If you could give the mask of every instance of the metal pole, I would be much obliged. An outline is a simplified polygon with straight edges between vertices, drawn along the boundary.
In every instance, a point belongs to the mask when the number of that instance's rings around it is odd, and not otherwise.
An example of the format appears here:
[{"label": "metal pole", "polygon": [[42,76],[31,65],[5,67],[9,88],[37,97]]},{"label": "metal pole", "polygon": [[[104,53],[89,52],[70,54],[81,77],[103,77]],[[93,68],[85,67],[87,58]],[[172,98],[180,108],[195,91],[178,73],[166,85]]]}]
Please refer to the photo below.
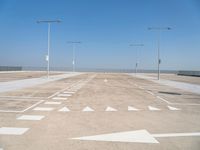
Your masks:
[{"label": "metal pole", "polygon": [[[139,53],[138,55],[139,51],[139,49],[140,48],[136,49],[136,58],[135,71],[135,76],[137,74],[138,70],[138,63],[139,65],[138,61],[138,57]],[[143,44],[130,44],[130,46],[134,46],[141,47],[145,45]]]},{"label": "metal pole", "polygon": [[136,63],[135,70],[135,74],[137,74],[138,61],[138,48],[136,51]]},{"label": "metal pole", "polygon": [[158,30],[158,61],[157,59],[158,63],[157,65],[158,65],[157,75],[157,79],[160,80],[160,66],[161,62],[160,55],[160,38],[161,30],[171,30],[171,28],[169,27],[161,27],[163,28],[159,27],[149,27],[148,30]]},{"label": "metal pole", "polygon": [[75,72],[75,43],[73,43],[73,63],[72,61],[73,65],[73,72]]},{"label": "metal pole", "polygon": [[50,65],[50,32],[51,28],[50,30],[51,26],[51,25],[52,24],[48,23],[48,48],[47,61],[47,76],[49,79]]},{"label": "metal pole", "polygon": [[160,31],[158,31],[158,81],[160,78],[160,65],[161,61],[160,60]]}]

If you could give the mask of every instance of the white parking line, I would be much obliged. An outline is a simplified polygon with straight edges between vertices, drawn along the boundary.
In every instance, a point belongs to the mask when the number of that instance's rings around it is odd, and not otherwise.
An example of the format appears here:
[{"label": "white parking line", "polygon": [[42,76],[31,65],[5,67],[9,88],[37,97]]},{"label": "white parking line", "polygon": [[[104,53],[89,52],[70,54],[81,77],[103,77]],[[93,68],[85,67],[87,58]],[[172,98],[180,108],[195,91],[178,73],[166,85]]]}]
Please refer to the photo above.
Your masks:
[{"label": "white parking line", "polygon": [[67,100],[67,98],[61,97],[55,97],[51,99],[55,100]]},{"label": "white parking line", "polygon": [[43,102],[44,102],[44,100],[40,100],[40,101],[34,104],[27,108],[23,110],[19,111],[15,110],[17,111],[13,110],[0,110],[0,112],[4,112],[13,113],[21,113],[26,111],[38,105]]},{"label": "white parking line", "polygon": [[54,110],[54,108],[48,107],[37,107],[32,110],[39,111],[50,111]]},{"label": "white parking line", "polygon": [[60,102],[54,102],[48,101],[43,104],[52,105],[58,105],[62,103]]},{"label": "white parking line", "polygon": [[70,91],[66,91],[62,93],[66,94],[74,94],[76,92]]},{"label": "white parking line", "polygon": [[18,116],[17,120],[34,120],[34,121],[43,119],[45,116],[37,115],[23,115],[19,117]]},{"label": "white parking line", "polygon": [[163,98],[159,96],[156,96],[157,98],[167,103],[168,104],[170,104],[170,102]]},{"label": "white parking line", "polygon": [[150,111],[159,111],[160,109],[155,107],[149,106],[148,107]]},{"label": "white parking line", "polygon": [[56,96],[61,97],[69,97],[73,95],[69,94],[59,94]]},{"label": "white parking line", "polygon": [[154,96],[155,94],[150,91],[145,91],[148,93]]},{"label": "white parking line", "polygon": [[28,128],[22,128],[8,127],[1,127],[0,130],[0,135],[21,135],[28,131],[30,129]]}]

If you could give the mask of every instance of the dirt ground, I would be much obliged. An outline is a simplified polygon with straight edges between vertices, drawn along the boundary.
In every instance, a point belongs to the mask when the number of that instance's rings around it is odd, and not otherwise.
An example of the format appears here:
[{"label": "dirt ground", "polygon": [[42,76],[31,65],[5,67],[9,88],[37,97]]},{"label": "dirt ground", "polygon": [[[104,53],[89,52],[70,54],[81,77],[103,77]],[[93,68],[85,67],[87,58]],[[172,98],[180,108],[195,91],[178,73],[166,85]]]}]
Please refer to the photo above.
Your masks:
[{"label": "dirt ground", "polygon": [[[200,150],[200,95],[184,91],[155,83],[149,81],[124,74],[100,73],[86,73],[84,74],[24,89],[0,94],[0,147],[4,150],[84,150],[131,150],[135,149],[146,150]],[[19,129],[27,129],[23,133],[19,133]],[[42,117],[34,121],[33,116]],[[24,117],[27,119],[19,119]],[[30,115],[25,117],[24,115]]]},{"label": "dirt ground", "polygon": [[[160,76],[161,79],[164,79],[169,80],[182,82],[195,84],[200,85],[200,77],[190,76],[185,76],[174,74],[163,74],[163,72]],[[157,78],[157,74],[153,73],[155,74],[147,74],[149,73],[145,74],[145,75]]]}]

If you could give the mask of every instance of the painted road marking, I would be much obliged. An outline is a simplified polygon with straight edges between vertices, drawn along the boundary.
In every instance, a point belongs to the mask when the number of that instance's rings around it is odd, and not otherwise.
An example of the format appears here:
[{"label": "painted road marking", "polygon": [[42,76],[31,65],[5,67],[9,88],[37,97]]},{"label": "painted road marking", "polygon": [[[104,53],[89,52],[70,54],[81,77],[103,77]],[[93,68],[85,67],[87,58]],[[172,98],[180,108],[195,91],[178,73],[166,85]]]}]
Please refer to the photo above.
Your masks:
[{"label": "painted road marking", "polygon": [[60,102],[54,102],[48,101],[43,104],[52,105],[58,105],[62,103]]},{"label": "painted road marking", "polygon": [[51,111],[55,108],[47,107],[37,107],[32,110],[39,111]]},{"label": "painted road marking", "polygon": [[0,148],[0,150],[3,150],[3,148]]},{"label": "painted road marking", "polygon": [[170,104],[170,102],[163,98],[159,96],[156,96],[157,98],[167,103],[168,104]]},{"label": "painted road marking", "polygon": [[145,91],[148,93],[154,96],[155,94],[150,91]]},{"label": "painted road marking", "polygon": [[148,107],[150,111],[159,111],[160,109],[155,107],[149,106]]},{"label": "painted road marking", "polygon": [[157,134],[152,134],[148,132],[149,131],[143,129],[143,130],[130,131],[126,132],[122,132],[106,134],[103,134],[91,136],[80,137],[76,138],[71,138],[75,140],[80,140],[97,141],[101,141],[118,142],[127,142],[144,143],[149,143],[156,144],[160,143],[156,140],[156,138],[175,137],[191,137],[200,136],[200,132],[182,133],[175,133]]},{"label": "painted road marking", "polygon": [[0,110],[0,112],[4,112],[15,113],[21,113],[26,111],[38,105],[43,102],[44,102],[44,100],[40,100],[40,101],[36,103],[25,109],[21,111],[7,110]]},{"label": "painted road marking", "polygon": [[55,97],[51,99],[55,100],[67,100],[67,98],[61,97]]},{"label": "painted road marking", "polygon": [[17,120],[40,120],[44,118],[46,116],[36,115],[23,115],[19,117],[18,116]]},{"label": "painted road marking", "polygon": [[66,107],[64,107],[58,110],[60,112],[69,112],[70,110]]},{"label": "painted road marking", "polygon": [[75,138],[71,138],[77,140],[81,140],[98,141],[102,141],[119,142],[129,142],[146,143],[159,143],[155,138],[150,135],[150,133],[145,130],[137,130],[139,131],[122,132],[107,134],[103,134],[91,136],[81,137]]},{"label": "painted road marking", "polygon": [[175,110],[173,111],[180,110],[182,109],[174,107],[170,106],[166,106],[171,110]]},{"label": "painted road marking", "polygon": [[60,94],[56,96],[63,97],[69,97],[73,95],[70,94]]},{"label": "painted road marking", "polygon": [[25,133],[25,132],[29,130],[29,128],[21,128],[7,127],[1,127],[0,130],[0,135],[21,135]]},{"label": "painted road marking", "polygon": [[81,111],[86,112],[90,112],[95,111],[93,109],[87,106],[88,107],[86,107]]},{"label": "painted road marking", "polygon": [[109,106],[108,106],[105,111],[117,111],[117,109],[113,108]]},{"label": "painted road marking", "polygon": [[70,91],[66,91],[62,93],[66,94],[74,94],[76,92]]},{"label": "painted road marking", "polygon": [[128,111],[138,111],[140,110],[136,108],[131,106],[128,106]]}]

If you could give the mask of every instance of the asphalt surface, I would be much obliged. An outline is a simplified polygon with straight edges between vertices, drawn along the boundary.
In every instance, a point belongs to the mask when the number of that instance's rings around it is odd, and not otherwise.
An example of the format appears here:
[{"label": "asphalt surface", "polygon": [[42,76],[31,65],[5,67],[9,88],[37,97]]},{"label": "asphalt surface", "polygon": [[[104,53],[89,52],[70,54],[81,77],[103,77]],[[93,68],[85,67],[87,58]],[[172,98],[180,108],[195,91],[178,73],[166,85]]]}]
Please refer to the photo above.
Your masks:
[{"label": "asphalt surface", "polygon": [[0,147],[4,150],[81,150],[100,150],[104,149],[109,150],[131,150],[135,149],[148,150],[200,150],[200,95],[163,85],[158,84],[150,81],[125,74],[93,73],[86,73],[81,75],[47,83],[24,89],[2,93],[0,93]]}]

